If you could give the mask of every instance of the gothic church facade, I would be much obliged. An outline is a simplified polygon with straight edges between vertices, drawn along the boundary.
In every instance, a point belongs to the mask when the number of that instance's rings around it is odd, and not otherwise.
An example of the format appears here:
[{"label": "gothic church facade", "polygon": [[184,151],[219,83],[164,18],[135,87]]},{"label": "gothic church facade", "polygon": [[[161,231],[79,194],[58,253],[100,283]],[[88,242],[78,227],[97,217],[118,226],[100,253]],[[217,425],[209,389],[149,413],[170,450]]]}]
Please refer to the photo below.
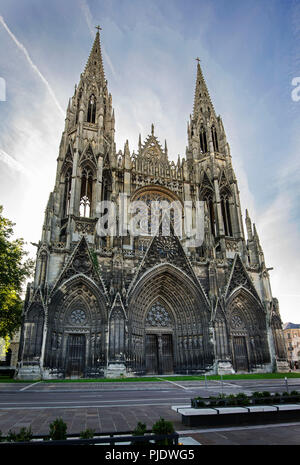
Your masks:
[{"label": "gothic church facade", "polygon": [[[17,377],[21,379],[34,378],[92,377],[145,374],[263,372],[286,369],[286,355],[278,302],[272,295],[268,270],[257,232],[246,210],[246,237],[244,230],[238,186],[221,117],[216,115],[198,60],[193,113],[188,124],[188,141],[185,158],[169,161],[167,144],[161,145],[154,132],[154,125],[144,143],[139,135],[137,153],[131,152],[127,140],[123,151],[117,152],[115,142],[115,116],[103,66],[100,39],[98,30],[86,66],[68,106],[59,151],[55,184],[46,208],[41,240],[37,245],[37,256],[34,280],[27,288],[20,343]],[[197,200],[204,201],[204,241],[200,246],[190,247],[171,230],[170,235],[138,236],[104,236],[97,233],[98,205],[103,199],[117,203],[120,192],[132,200],[160,200],[185,202],[190,201],[193,209]]]}]

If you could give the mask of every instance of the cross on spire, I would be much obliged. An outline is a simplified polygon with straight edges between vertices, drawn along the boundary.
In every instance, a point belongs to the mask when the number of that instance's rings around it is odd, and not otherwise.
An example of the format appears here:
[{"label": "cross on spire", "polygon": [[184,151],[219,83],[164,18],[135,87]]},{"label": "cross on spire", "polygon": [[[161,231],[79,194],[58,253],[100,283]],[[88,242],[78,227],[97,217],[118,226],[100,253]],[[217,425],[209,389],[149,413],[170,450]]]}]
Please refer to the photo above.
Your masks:
[{"label": "cross on spire", "polygon": [[200,59],[198,56],[195,60],[199,63],[197,64],[199,64],[201,60]]},{"label": "cross on spire", "polygon": [[94,27],[98,30],[98,32],[103,29],[98,25]]}]

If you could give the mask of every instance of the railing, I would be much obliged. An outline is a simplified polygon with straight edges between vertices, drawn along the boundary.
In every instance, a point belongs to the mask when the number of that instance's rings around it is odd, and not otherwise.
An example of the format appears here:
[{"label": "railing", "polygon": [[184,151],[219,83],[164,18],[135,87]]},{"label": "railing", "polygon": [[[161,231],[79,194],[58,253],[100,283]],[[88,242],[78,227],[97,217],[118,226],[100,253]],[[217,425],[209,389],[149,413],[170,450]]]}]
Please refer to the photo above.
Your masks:
[{"label": "railing", "polygon": [[115,446],[118,443],[128,443],[133,445],[162,443],[165,445],[178,445],[179,435],[177,432],[167,435],[160,435],[148,434],[141,436],[133,436],[132,433],[126,433],[120,436],[120,433],[95,433],[94,437],[90,439],[86,439],[78,438],[78,434],[70,434],[66,440],[50,440],[49,436],[42,435],[32,436],[31,441],[21,442],[4,442],[8,437],[1,437],[1,446],[30,445],[35,446],[48,445],[52,446],[61,445],[111,445]]}]

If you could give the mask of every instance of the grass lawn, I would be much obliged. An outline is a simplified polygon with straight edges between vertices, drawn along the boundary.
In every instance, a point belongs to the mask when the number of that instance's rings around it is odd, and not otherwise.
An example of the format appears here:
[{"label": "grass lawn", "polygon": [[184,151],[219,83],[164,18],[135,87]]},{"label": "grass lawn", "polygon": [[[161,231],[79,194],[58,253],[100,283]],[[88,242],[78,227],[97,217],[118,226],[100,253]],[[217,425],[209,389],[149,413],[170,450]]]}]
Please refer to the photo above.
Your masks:
[{"label": "grass lawn", "polygon": [[[101,382],[152,382],[173,381],[175,382],[188,380],[205,381],[205,375],[193,376],[177,375],[179,376],[148,377],[139,377],[125,378],[107,379],[103,378],[87,379],[79,378],[81,379],[71,379],[49,380],[44,380],[43,383],[56,383]],[[241,374],[223,375],[223,380],[257,379],[282,379],[286,377],[289,378],[300,378],[300,372],[291,372],[289,373],[273,373],[251,374]],[[15,380],[6,376],[0,376],[0,383],[27,383],[38,382],[38,380]],[[206,380],[221,380],[221,375],[207,375]]]}]

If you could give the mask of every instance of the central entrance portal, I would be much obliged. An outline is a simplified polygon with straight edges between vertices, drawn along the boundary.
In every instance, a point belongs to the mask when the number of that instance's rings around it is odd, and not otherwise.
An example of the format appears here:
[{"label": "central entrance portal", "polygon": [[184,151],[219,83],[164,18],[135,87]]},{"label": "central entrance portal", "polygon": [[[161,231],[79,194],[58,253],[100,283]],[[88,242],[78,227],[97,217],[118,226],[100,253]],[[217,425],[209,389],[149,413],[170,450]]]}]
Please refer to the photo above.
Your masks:
[{"label": "central entrance portal", "polygon": [[73,377],[82,377],[84,373],[85,365],[86,340],[85,335],[69,334],[68,337],[67,353],[66,372],[66,376]]},{"label": "central entrance portal", "polygon": [[173,361],[173,345],[172,334],[146,334],[146,372],[149,374],[169,374],[174,372]]}]

